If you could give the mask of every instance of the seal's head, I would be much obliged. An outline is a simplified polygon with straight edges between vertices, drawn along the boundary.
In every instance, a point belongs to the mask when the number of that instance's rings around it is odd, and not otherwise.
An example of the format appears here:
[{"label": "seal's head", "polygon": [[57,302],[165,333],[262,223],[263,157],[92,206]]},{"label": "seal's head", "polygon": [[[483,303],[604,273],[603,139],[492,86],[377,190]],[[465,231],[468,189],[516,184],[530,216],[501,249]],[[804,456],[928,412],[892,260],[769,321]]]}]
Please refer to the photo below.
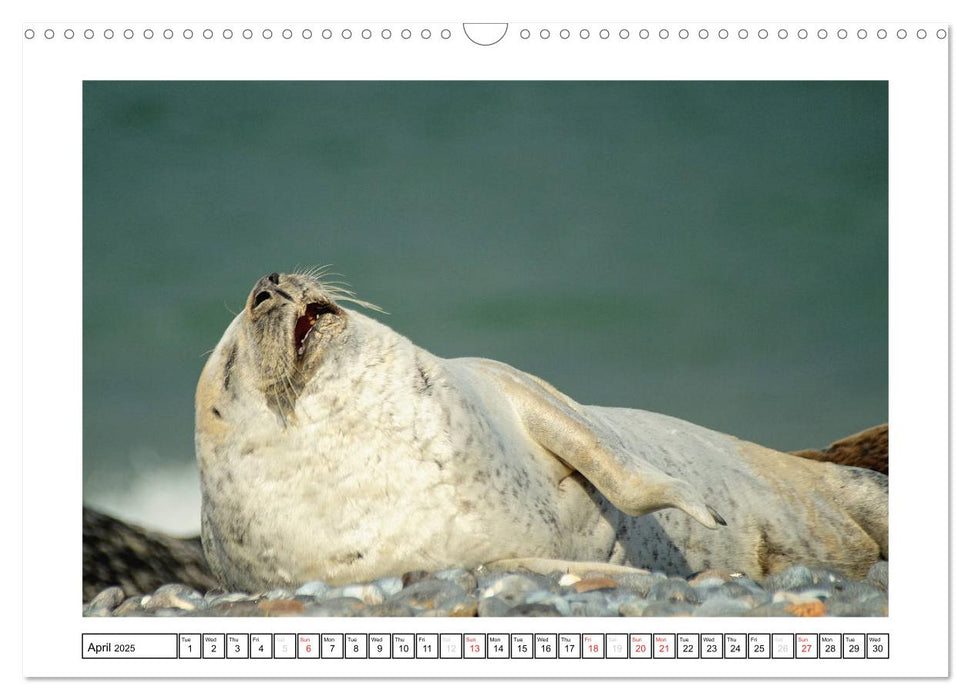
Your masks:
[{"label": "seal's head", "polygon": [[335,291],[312,276],[301,274],[284,274],[272,273],[258,280],[248,297],[240,328],[248,346],[253,349],[251,356],[255,364],[255,383],[270,403],[278,406],[285,405],[327,351],[328,347],[337,341],[347,326],[347,314],[337,303]]},{"label": "seal's head", "polygon": [[208,426],[214,417],[221,421],[236,404],[252,405],[253,401],[263,404],[285,424],[293,414],[296,399],[324,363],[334,361],[352,338],[355,314],[339,305],[346,301],[380,311],[377,307],[356,299],[351,291],[319,274],[307,273],[280,274],[272,273],[258,280],[248,296],[243,310],[230,325],[206,366],[197,389],[197,418]]}]

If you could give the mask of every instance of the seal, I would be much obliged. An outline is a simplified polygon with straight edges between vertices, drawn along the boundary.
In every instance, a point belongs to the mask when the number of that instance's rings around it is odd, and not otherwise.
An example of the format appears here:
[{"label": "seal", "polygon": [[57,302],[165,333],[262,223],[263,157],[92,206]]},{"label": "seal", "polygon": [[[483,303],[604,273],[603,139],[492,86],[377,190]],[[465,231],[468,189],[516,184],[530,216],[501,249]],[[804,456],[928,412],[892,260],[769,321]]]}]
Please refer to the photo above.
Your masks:
[{"label": "seal", "polygon": [[760,446],[671,417],[642,410],[581,405],[541,379],[496,361],[478,358],[440,359],[367,315],[347,308],[351,294],[313,274],[271,274],[259,280],[204,366],[196,391],[196,449],[202,484],[202,543],[213,573],[228,588],[255,591],[320,579],[336,585],[413,571],[519,562],[540,570],[546,560],[593,562],[657,570],[682,576],[711,567],[743,572],[758,580],[793,563],[827,567],[858,578],[888,552],[887,476],[868,470],[808,460]]}]

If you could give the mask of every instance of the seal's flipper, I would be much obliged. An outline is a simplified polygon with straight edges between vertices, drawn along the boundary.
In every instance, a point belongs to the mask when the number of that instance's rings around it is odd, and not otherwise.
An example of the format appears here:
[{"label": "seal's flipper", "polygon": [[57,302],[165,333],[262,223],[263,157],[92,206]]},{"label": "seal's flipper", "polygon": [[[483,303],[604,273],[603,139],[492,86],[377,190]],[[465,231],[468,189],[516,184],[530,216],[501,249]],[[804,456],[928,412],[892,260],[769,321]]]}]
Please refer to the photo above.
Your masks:
[{"label": "seal's flipper", "polygon": [[636,516],[670,507],[681,509],[708,528],[714,529],[726,522],[713,508],[705,503],[700,493],[689,483],[672,477],[625,448],[619,436],[580,405],[542,380],[498,362],[478,359],[476,368],[495,379],[517,411],[526,429],[533,439],[552,453],[568,467],[581,473],[615,506],[625,513]]}]

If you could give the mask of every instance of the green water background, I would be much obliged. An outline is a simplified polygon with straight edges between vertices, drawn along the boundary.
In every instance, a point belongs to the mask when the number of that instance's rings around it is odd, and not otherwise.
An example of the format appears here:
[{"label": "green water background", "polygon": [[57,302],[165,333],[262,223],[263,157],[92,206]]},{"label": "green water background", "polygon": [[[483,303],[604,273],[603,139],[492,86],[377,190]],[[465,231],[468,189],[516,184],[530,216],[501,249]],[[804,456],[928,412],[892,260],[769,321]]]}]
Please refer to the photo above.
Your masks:
[{"label": "green water background", "polygon": [[[266,273],[329,263],[362,295],[391,312],[383,321],[437,355],[492,357],[541,376],[582,403],[638,407],[675,416],[780,449],[817,446],[888,419],[888,89],[884,82],[490,83],[324,83],[86,82],[83,91],[83,458],[85,502],[121,509],[144,474],[191,473],[193,460],[193,391],[202,363],[256,280]],[[184,515],[168,529],[197,530],[197,520]]]}]

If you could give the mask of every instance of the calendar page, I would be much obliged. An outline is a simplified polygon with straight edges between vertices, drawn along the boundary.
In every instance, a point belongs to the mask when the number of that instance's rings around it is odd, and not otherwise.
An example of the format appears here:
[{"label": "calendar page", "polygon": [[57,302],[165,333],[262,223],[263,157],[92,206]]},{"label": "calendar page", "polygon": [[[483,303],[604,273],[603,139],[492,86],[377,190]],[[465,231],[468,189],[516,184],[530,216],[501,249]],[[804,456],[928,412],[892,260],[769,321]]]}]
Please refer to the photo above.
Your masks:
[{"label": "calendar page", "polygon": [[[945,22],[795,21],[602,17],[593,8],[585,18],[379,17],[324,11],[283,21],[64,19],[23,22],[23,245],[25,374],[41,384],[24,393],[24,675],[31,677],[939,677],[948,675],[948,245],[949,25]],[[37,294],[35,278],[60,280]]]}]

